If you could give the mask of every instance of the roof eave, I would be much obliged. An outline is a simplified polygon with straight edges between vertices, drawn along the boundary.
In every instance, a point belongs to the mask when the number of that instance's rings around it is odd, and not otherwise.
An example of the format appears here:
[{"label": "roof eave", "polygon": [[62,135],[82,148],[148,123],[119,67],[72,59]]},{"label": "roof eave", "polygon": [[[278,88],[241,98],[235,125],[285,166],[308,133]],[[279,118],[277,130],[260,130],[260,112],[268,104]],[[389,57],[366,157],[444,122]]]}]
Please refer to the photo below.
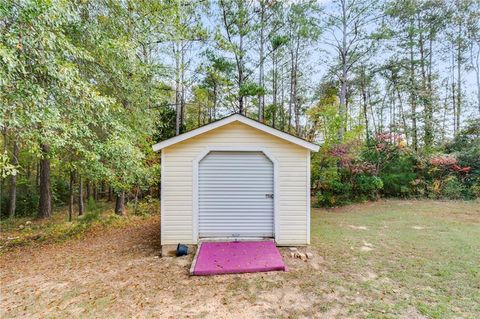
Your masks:
[{"label": "roof eave", "polygon": [[157,152],[167,147],[204,133],[236,121],[240,122],[285,140],[315,152],[319,150],[320,146],[316,144],[309,142],[294,136],[278,130],[271,127],[238,114],[233,115],[198,128],[188,132],[155,144],[152,147],[153,151]]}]

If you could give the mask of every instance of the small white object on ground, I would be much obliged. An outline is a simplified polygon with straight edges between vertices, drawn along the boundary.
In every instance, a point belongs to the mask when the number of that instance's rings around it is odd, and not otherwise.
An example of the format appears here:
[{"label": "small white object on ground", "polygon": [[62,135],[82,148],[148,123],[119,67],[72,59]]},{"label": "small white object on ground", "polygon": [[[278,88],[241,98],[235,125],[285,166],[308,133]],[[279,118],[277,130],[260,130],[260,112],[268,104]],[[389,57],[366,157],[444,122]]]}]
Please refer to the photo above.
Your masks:
[{"label": "small white object on ground", "polygon": [[367,227],[366,226],[362,226],[348,225],[350,228],[358,230],[367,230]]},{"label": "small white object on ground", "polygon": [[363,245],[365,246],[372,247],[374,246],[372,244],[365,241],[363,241]]},{"label": "small white object on ground", "polygon": [[313,257],[313,253],[309,252],[308,253],[307,251],[306,256],[308,259],[312,259]]}]

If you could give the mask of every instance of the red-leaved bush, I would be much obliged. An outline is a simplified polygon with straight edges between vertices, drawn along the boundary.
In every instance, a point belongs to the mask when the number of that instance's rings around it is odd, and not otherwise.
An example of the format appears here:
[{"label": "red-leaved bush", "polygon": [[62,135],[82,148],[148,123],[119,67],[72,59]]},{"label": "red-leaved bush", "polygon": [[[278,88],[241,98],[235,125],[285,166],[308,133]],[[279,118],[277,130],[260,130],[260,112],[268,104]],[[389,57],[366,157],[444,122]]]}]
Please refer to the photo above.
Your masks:
[{"label": "red-leaved bush", "polygon": [[435,155],[430,158],[430,164],[436,166],[448,166],[457,164],[457,159],[452,155]]}]

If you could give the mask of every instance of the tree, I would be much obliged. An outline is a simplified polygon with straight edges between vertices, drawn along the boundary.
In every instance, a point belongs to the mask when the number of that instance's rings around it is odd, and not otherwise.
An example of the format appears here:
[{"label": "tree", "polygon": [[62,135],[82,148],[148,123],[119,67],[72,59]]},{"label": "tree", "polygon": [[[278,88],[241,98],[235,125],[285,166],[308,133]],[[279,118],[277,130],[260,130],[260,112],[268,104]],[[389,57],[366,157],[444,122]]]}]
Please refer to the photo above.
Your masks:
[{"label": "tree", "polygon": [[[2,6],[5,26],[2,38],[2,45],[6,63],[2,65],[2,73],[6,74],[5,80],[1,82],[1,101],[6,107],[2,109],[3,126],[24,141],[27,147],[40,156],[40,199],[37,217],[50,217],[52,212],[50,178],[50,159],[62,147],[71,143],[75,133],[83,128],[83,121],[89,111],[102,109],[109,102],[104,98],[99,96],[94,87],[87,79],[83,79],[74,60],[79,59],[90,59],[88,52],[74,45],[69,33],[72,27],[79,22],[79,16],[69,3],[51,3],[47,1],[28,1],[18,4],[8,1]],[[26,32],[23,25],[31,25],[31,30]]]},{"label": "tree", "polygon": [[339,106],[340,110],[339,114],[344,120],[345,124],[340,127],[338,132],[339,140],[342,140],[346,127],[346,122],[348,111],[348,92],[352,68],[356,66],[370,52],[372,43],[369,39],[367,28],[371,23],[377,19],[376,8],[376,2],[369,1],[341,0],[334,0],[328,16],[327,31],[329,35],[329,39],[325,42],[336,51],[337,55],[334,66],[334,72],[340,83],[340,88],[339,95],[340,101]]},{"label": "tree", "polygon": [[290,58],[290,93],[288,113],[288,132],[292,127],[292,120],[294,114],[295,124],[295,133],[299,136],[301,135],[300,116],[302,100],[299,95],[301,87],[299,82],[302,72],[300,68],[300,64],[305,57],[305,48],[315,42],[318,38],[320,34],[320,27],[318,17],[320,10],[315,1],[299,1],[301,2],[291,4],[286,17],[287,21],[288,47]]},{"label": "tree", "polygon": [[164,25],[162,30],[156,30],[156,33],[159,38],[154,42],[159,43],[164,43],[168,46],[174,61],[172,77],[174,81],[174,90],[175,92],[174,101],[176,113],[176,136],[182,132],[185,119],[187,75],[187,71],[192,61],[188,56],[192,50],[192,46],[198,41],[203,41],[206,37],[206,33],[203,28],[199,14],[202,10],[203,6],[201,2],[193,1],[191,2],[179,0],[174,0],[163,6],[161,14],[169,17]]},{"label": "tree", "polygon": [[252,3],[239,0],[219,0],[219,7],[221,18],[222,32],[218,31],[215,35],[216,42],[219,49],[232,56],[235,62],[237,91],[235,95],[237,102],[235,107],[237,112],[241,114],[245,113],[245,94],[252,93],[246,88],[247,72],[247,51],[251,43],[249,37],[251,35],[253,27],[252,22]]}]

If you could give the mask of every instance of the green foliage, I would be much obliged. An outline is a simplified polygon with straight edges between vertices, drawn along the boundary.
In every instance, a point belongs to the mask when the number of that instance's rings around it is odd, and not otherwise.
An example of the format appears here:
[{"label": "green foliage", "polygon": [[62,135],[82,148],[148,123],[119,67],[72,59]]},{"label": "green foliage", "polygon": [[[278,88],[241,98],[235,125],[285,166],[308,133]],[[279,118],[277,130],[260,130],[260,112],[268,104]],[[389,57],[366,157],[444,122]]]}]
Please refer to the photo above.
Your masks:
[{"label": "green foliage", "polygon": [[[402,137],[391,134],[381,133],[370,139],[363,146],[361,141],[356,143],[352,142],[334,145],[325,143],[322,149],[322,153],[313,155],[312,162],[312,184],[317,195],[319,205],[328,206],[340,205],[356,201],[376,199],[380,196],[391,197],[420,197],[458,199],[472,199],[478,197],[480,188],[478,169],[478,163],[480,156],[478,125],[476,122],[458,134],[454,141],[446,145],[446,150],[450,154],[440,154],[416,156],[406,144]],[[332,138],[329,143],[335,140]]]},{"label": "green foliage", "polygon": [[361,175],[356,176],[355,183],[356,189],[358,196],[364,197],[366,199],[377,199],[379,193],[383,188],[384,185],[381,177],[364,174],[359,174]]},{"label": "green foliage", "polygon": [[133,215],[140,216],[149,216],[158,213],[159,207],[160,207],[160,203],[158,199],[152,198],[151,196],[147,196],[144,198],[135,205],[135,203],[131,202],[128,204],[129,210]]},{"label": "green foliage", "polygon": [[469,167],[468,173],[463,179],[463,183],[465,183],[467,187],[473,187],[476,185],[480,184],[480,119],[478,119],[469,121],[465,128],[456,135],[452,142],[446,144],[446,152],[455,156],[458,161],[458,165],[461,167]]},{"label": "green foliage", "polygon": [[449,176],[444,180],[444,184],[442,188],[442,196],[449,199],[461,199],[463,194],[465,190],[465,186],[460,182],[456,176]]},{"label": "green foliage", "polygon": [[[21,218],[24,217],[32,217],[36,215],[36,207],[38,202],[39,196],[37,187],[24,178],[19,177],[18,181],[18,185],[15,217]],[[1,209],[2,215],[0,216],[0,220],[8,218],[7,209],[9,202],[9,198],[7,198],[7,194],[3,194],[3,198],[0,199],[1,205],[2,205]]]},{"label": "green foliage", "polygon": [[16,175],[18,172],[18,168],[11,164],[10,161],[9,157],[7,153],[2,153],[4,154],[0,154],[0,178],[3,179],[7,178],[9,176]]},{"label": "green foliage", "polygon": [[383,180],[383,186],[382,195],[394,197],[396,196],[407,197],[412,195],[412,185],[417,177],[415,169],[417,163],[415,157],[410,149],[405,146],[405,141],[397,136],[379,135],[368,141],[366,146],[362,152],[362,158],[366,161],[376,166],[378,172],[378,176]]},{"label": "green foliage", "polygon": [[349,203],[353,201],[352,194],[352,185],[349,183],[342,183],[339,179],[334,179],[323,185],[321,190],[317,194],[317,198],[319,205],[324,206],[330,207],[331,206],[344,205]]},{"label": "green foliage", "polygon": [[264,95],[265,93],[265,89],[262,87],[261,87],[255,83],[251,82],[245,82],[240,88],[240,93],[238,93],[242,96],[253,96]]}]

